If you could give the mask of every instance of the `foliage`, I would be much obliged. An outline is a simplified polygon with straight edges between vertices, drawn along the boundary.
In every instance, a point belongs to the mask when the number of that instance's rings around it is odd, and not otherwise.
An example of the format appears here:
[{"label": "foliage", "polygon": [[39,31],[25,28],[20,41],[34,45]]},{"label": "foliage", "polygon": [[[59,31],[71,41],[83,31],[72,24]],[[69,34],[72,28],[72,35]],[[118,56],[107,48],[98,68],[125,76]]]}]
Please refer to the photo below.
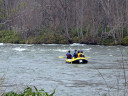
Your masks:
[{"label": "foliage", "polygon": [[[20,32],[20,35],[15,35],[15,33],[10,35],[8,33],[7,35],[0,38],[0,42],[13,43],[39,43],[37,44],[44,43],[69,43],[74,42],[76,43],[83,42],[90,44],[98,44],[98,43],[102,44],[106,43],[108,44],[112,43],[116,41],[121,42],[122,38],[128,35],[128,31],[127,24],[128,20],[125,18],[128,12],[125,11],[128,4],[126,2],[125,4],[119,0],[114,1],[110,2],[99,2],[99,0],[96,0],[95,2],[87,0],[83,0],[78,2],[75,0],[71,0],[65,4],[65,0],[53,0],[51,1],[47,0],[43,0],[41,4],[39,0],[39,2],[36,0],[33,1],[29,0],[25,1],[19,0],[12,0],[10,3],[10,0],[0,0],[0,30],[15,29],[15,30]],[[107,38],[109,34],[112,38],[111,40],[103,40]],[[110,9],[105,6],[103,6],[107,4],[108,4],[113,7],[110,8]],[[105,9],[109,9],[109,14],[105,13],[108,11],[104,10]],[[88,41],[84,41],[84,39],[88,40]],[[115,4],[115,6],[111,5]],[[115,12],[117,13],[119,14],[115,14]],[[121,22],[121,24],[119,23],[117,22]],[[51,6],[46,6],[49,5]],[[120,21],[123,20],[125,21]]]},{"label": "foliage", "polygon": [[[88,0],[83,0],[78,2],[77,0],[71,0],[65,4],[65,0],[54,0],[50,1],[48,0],[44,0],[40,3],[41,0],[37,1],[37,0],[32,1],[30,0],[25,1],[19,0],[12,0],[10,3],[10,0],[0,0],[0,6],[1,4],[0,11],[0,30],[14,29],[17,31],[21,32],[20,37],[24,37],[21,39],[26,39],[24,40],[20,40],[18,43],[49,43],[69,43],[72,41],[77,43],[82,42],[84,38],[89,38],[89,41],[85,41],[91,44],[95,42],[96,45],[101,40],[103,39],[103,35],[106,34],[104,37],[106,39],[109,35],[114,38],[112,42],[116,39],[120,43],[122,38],[128,35],[128,30],[127,25],[128,19],[125,18],[128,12],[124,10],[128,7],[124,7],[128,5],[127,3],[120,2],[122,1],[120,0],[115,0],[111,2],[99,2],[99,0],[96,0],[95,2]],[[10,36],[6,36],[6,38],[2,38],[1,42],[6,42],[17,43],[17,40],[13,40],[14,37],[12,35]],[[108,42],[112,43],[108,40],[105,40],[106,41],[101,41],[101,44],[103,44],[107,42]],[[111,8],[107,8],[106,4],[110,4]],[[109,11],[109,15],[106,10],[103,9],[108,9]],[[37,31],[35,30],[39,30],[40,36]],[[97,38],[100,39],[100,40],[98,42]],[[111,6],[114,4],[116,6]],[[17,36],[18,38],[19,40],[19,36]],[[35,31],[30,31],[33,30]]]},{"label": "foliage", "polygon": [[21,37],[20,33],[15,33],[14,31],[10,30],[1,30],[0,33],[0,42],[7,43],[14,43],[19,44],[20,43],[24,43],[24,42]]},{"label": "foliage", "polygon": [[114,45],[114,40],[109,38],[105,39],[102,39],[99,44],[106,45]]},{"label": "foliage", "polygon": [[102,33],[102,27],[100,25],[98,32],[98,36],[100,37]]},{"label": "foliage", "polygon": [[[50,33],[46,32],[49,30],[46,28],[44,30],[40,30],[38,33],[37,35],[37,33],[29,36],[28,38],[24,39],[23,39],[21,34],[20,32],[16,32],[12,30],[1,30],[0,33],[0,42],[5,43],[9,43],[22,44],[26,43],[27,44],[43,44],[41,43],[50,44],[54,43],[57,44],[68,44],[68,42],[64,35],[60,34],[61,33],[49,32]],[[99,37],[93,37],[90,35],[84,36],[85,39],[83,41],[78,35],[77,37],[77,33],[75,29],[73,28],[74,29],[70,30],[72,34],[70,34],[71,38],[72,41],[73,39],[73,42],[77,43],[81,43],[81,42],[89,44],[95,44],[110,45],[114,45],[119,43],[117,41],[116,44],[114,40],[111,36],[107,38],[102,38],[102,39]],[[124,36],[126,37],[122,39],[122,43],[120,44],[124,45],[128,45],[128,36]],[[106,31],[109,31],[110,29],[111,28],[107,28]]]},{"label": "foliage", "polygon": [[56,33],[52,33],[46,34],[48,33],[43,33],[42,35],[30,36],[27,38],[27,43],[32,44],[40,44],[44,43],[49,44],[54,43],[58,44],[62,44],[69,43],[67,41],[63,36],[63,35]]},{"label": "foliage", "polygon": [[122,43],[124,45],[128,45],[128,36],[127,36],[123,38]]},{"label": "foliage", "polygon": [[14,92],[10,92],[2,94],[2,96],[53,96],[55,93],[55,88],[53,92],[54,93],[48,94],[47,91],[46,93],[44,89],[38,90],[34,85],[34,92],[33,89],[31,87],[27,87],[23,92],[19,93]]},{"label": "foliage", "polygon": [[59,43],[63,44],[68,43],[66,39],[65,40],[64,36],[58,33],[55,33],[51,32],[47,33],[46,29],[45,32],[43,29],[44,32],[41,31],[40,34],[36,35],[30,35],[27,39],[23,39],[21,33],[19,32],[15,32],[12,30],[1,30],[0,33],[0,42],[5,43],[10,43],[21,44],[25,43],[30,44],[34,44],[49,43],[56,43],[61,44]]},{"label": "foliage", "polygon": [[6,17],[6,13],[5,15],[6,11],[4,8],[5,6],[3,4],[3,0],[0,0],[0,19],[5,19]]},{"label": "foliage", "polygon": [[74,36],[72,39],[74,43],[80,43],[81,38],[77,37],[79,36]]},{"label": "foliage", "polygon": [[110,27],[106,27],[106,32],[108,32],[112,29]]},{"label": "foliage", "polygon": [[123,28],[123,35],[124,37],[127,36],[127,28]]},{"label": "foliage", "polygon": [[73,36],[77,36],[78,35],[77,31],[73,26],[69,31],[69,33]]}]

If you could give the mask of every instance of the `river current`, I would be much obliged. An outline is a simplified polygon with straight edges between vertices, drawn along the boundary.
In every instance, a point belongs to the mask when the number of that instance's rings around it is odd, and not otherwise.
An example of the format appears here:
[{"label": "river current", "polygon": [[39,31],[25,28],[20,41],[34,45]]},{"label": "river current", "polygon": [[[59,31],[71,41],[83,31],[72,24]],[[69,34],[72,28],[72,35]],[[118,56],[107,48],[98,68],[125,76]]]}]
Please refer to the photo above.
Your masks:
[{"label": "river current", "polygon": [[[53,92],[53,89],[57,90],[56,91],[54,96],[105,96],[106,93],[109,96],[124,96],[124,94],[128,94],[128,46],[105,46],[97,45],[75,44],[71,44],[67,45],[61,44],[41,44],[37,45],[31,44],[6,44],[0,43],[0,78],[4,77],[3,83],[1,79],[0,82],[0,93],[4,92],[13,91],[19,92],[23,90],[27,86],[36,86],[38,89],[45,88],[43,89],[49,93]],[[85,64],[69,64],[65,63],[65,59],[67,51],[70,50],[72,54],[73,53],[75,49],[80,50],[82,50],[87,57],[91,57],[92,58],[88,58],[89,63]],[[58,58],[59,56],[63,56],[65,58]]]}]

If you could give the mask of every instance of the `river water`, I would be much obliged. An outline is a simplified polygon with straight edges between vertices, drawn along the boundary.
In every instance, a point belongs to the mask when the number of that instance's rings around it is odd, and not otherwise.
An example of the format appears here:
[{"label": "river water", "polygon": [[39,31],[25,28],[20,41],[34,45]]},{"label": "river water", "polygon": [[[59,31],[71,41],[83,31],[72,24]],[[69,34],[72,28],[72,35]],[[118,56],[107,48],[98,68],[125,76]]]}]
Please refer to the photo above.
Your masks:
[{"label": "river water", "polygon": [[[4,82],[2,82],[2,86],[0,87],[0,91],[8,92],[9,91],[13,91],[11,90],[18,92],[22,91],[26,86],[35,86],[39,89],[43,88],[49,93],[53,92],[53,89],[56,89],[56,92],[54,96],[103,96],[106,94],[109,96],[124,96],[124,93],[128,95],[128,86],[125,86],[128,81],[128,46],[104,46],[96,45],[74,44],[67,45],[59,44],[41,44],[37,45],[31,44],[30,45],[24,44],[18,44],[20,45],[12,44],[5,44],[1,43],[0,46],[0,77],[4,76]],[[59,56],[63,56],[65,57],[66,52],[69,50],[73,53],[75,49],[79,50],[83,50],[85,55],[90,57],[92,57],[88,59],[88,64],[69,64],[65,63],[65,58],[58,58]],[[125,70],[123,67],[124,64]]]}]

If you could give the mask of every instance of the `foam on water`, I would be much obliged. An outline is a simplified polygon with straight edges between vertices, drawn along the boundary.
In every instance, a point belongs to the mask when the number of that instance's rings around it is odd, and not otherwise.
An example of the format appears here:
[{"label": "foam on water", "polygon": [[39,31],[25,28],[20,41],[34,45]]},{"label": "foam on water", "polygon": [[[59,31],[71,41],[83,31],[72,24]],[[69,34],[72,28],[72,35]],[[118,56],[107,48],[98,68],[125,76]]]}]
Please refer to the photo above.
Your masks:
[{"label": "foam on water", "polygon": [[28,45],[26,46],[31,47],[33,45]]},{"label": "foam on water", "polygon": [[20,51],[24,51],[28,49],[18,47],[13,49],[13,50]]},{"label": "foam on water", "polygon": [[[54,51],[63,52],[68,52],[70,50],[72,52],[74,52],[75,49],[74,49],[68,48],[70,49],[53,49],[55,50],[51,49],[50,50],[50,51]],[[86,49],[79,49],[87,52],[88,52],[92,49],[90,48]],[[78,51],[79,51],[79,50],[78,49]]]},{"label": "foam on water", "polygon": [[84,46],[86,44],[74,43],[72,44],[69,45],[71,46]]},{"label": "foam on water", "polygon": [[46,45],[55,46],[59,44],[41,44],[44,45]]},{"label": "foam on water", "polygon": [[87,48],[89,49],[84,49],[82,50],[89,51],[93,48]]},{"label": "foam on water", "polygon": [[108,56],[112,56],[114,55],[110,55]]},{"label": "foam on water", "polygon": [[93,52],[95,53],[91,53],[94,54],[98,54],[98,52]]},{"label": "foam on water", "polygon": [[0,46],[5,45],[2,43],[0,43]]},{"label": "foam on water", "polygon": [[57,50],[53,50],[56,51],[63,52],[67,52],[69,50],[63,49],[55,49]]},{"label": "foam on water", "polygon": [[108,49],[106,50],[110,50],[112,49]]}]

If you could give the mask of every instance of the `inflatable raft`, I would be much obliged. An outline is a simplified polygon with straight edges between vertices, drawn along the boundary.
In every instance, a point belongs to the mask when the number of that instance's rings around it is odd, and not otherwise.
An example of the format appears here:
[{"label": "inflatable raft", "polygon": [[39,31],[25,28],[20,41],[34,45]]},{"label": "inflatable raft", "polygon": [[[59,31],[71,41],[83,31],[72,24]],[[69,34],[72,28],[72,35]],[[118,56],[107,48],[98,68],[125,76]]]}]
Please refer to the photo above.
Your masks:
[{"label": "inflatable raft", "polygon": [[88,63],[88,60],[84,57],[77,57],[79,58],[66,59],[66,63],[77,64],[84,64]]}]

